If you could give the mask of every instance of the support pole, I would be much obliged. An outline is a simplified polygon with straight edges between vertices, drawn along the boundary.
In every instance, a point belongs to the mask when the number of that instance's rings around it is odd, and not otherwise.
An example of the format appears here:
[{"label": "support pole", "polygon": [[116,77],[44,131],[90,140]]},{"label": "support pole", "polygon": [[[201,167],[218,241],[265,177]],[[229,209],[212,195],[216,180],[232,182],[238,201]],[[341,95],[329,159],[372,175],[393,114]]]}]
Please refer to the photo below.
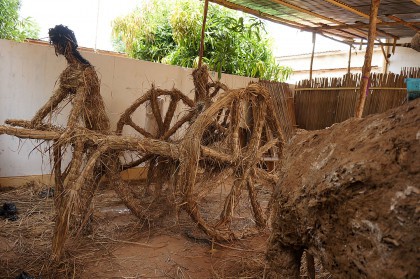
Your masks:
[{"label": "support pole", "polygon": [[310,63],[310,76],[309,78],[311,82],[312,80],[312,76],[313,66],[314,54],[315,48],[316,34],[314,31],[312,34],[312,42],[313,46],[312,51]]},{"label": "support pole", "polygon": [[365,58],[364,63],[362,70],[362,77],[359,94],[358,103],[356,107],[355,113],[355,117],[362,118],[364,107],[365,104],[371,69],[371,65],[372,57],[374,42],[376,35],[376,28],[378,9],[380,4],[380,0],[372,0],[371,5],[369,25],[368,40],[368,44],[366,50]]},{"label": "support pole", "polygon": [[[388,44],[385,49],[386,49],[385,53],[386,59],[384,59],[384,67],[383,72],[384,74],[388,73],[389,66],[390,62],[389,58],[391,57],[390,50],[391,52],[391,48]],[[386,42],[388,43],[390,40],[391,39],[387,39]]]},{"label": "support pole", "polygon": [[200,44],[199,55],[198,68],[200,68],[202,64],[202,60],[204,52],[204,46],[205,28],[206,22],[208,10],[208,0],[205,0],[204,8],[203,19],[202,27]]},{"label": "support pole", "polygon": [[393,56],[395,53],[395,49],[397,44],[397,40],[395,39],[394,39],[392,48],[392,52]]},{"label": "support pole", "polygon": [[348,66],[347,73],[349,76],[351,69],[351,59],[352,45],[350,45],[349,48],[348,62]]}]

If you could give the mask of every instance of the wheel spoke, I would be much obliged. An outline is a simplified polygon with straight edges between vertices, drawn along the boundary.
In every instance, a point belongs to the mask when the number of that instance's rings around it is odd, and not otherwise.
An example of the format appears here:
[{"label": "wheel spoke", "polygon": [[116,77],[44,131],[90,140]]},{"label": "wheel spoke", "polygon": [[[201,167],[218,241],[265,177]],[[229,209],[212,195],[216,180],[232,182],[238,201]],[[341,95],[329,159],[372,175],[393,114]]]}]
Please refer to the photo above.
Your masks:
[{"label": "wheel spoke", "polygon": [[170,103],[167,111],[165,117],[163,124],[163,133],[166,133],[170,126],[170,124],[175,113],[175,112],[179,99],[177,96],[171,96],[171,101]]},{"label": "wheel spoke", "polygon": [[139,133],[148,138],[153,138],[153,135],[148,132],[142,128],[135,124],[131,118],[130,116],[127,120],[127,124]]},{"label": "wheel spoke", "polygon": [[223,211],[221,212],[219,221],[216,225],[216,227],[224,226],[231,221],[235,207],[239,204],[241,193],[245,183],[247,182],[248,177],[250,173],[250,169],[246,169],[236,174],[236,178],[230,192],[229,193],[225,200]]},{"label": "wheel spoke", "polygon": [[256,176],[260,179],[261,179],[267,183],[267,184],[272,185],[276,185],[277,181],[278,183],[279,178],[277,175],[271,174],[267,172],[262,169],[258,168],[255,168]]},{"label": "wheel spoke", "polygon": [[247,180],[247,186],[253,214],[255,218],[256,223],[258,227],[262,228],[266,226],[266,220],[264,217],[263,212],[261,208],[261,206],[257,198],[257,194],[255,190],[254,183],[254,182],[250,175]]},{"label": "wheel spoke", "polygon": [[201,146],[201,151],[204,157],[227,163],[231,163],[232,161],[232,160],[231,156],[227,154],[211,148],[205,146]]},{"label": "wheel spoke", "polygon": [[234,209],[238,203],[243,185],[244,183],[243,179],[236,179],[233,186],[232,186],[231,190],[225,199],[225,201],[223,209],[220,215],[220,219],[219,220],[215,226],[217,228],[224,226],[231,222],[232,216],[233,218],[233,213]]},{"label": "wheel spoke", "polygon": [[164,130],[163,127],[163,122],[162,118],[158,101],[157,97],[158,97],[155,91],[152,91],[152,93],[150,99],[150,103],[152,111],[159,129],[159,135],[162,135]]},{"label": "wheel spoke", "polygon": [[255,161],[258,162],[264,155],[267,152],[277,145],[279,141],[278,139],[273,139],[271,140],[259,148],[255,156]]},{"label": "wheel spoke", "polygon": [[147,101],[150,97],[153,88],[150,90],[144,95],[135,101],[121,116],[117,124],[116,134],[121,135],[124,125],[127,125],[127,120],[131,119],[131,115],[137,110],[139,106]]},{"label": "wheel spoke", "polygon": [[263,130],[266,113],[266,107],[265,103],[258,104],[257,99],[252,105],[253,118],[252,133],[246,151],[247,157],[250,156],[256,156],[261,140],[262,132]]},{"label": "wheel spoke", "polygon": [[240,101],[235,99],[232,103],[230,114],[231,119],[230,123],[232,131],[232,140],[231,144],[232,148],[232,160],[234,161],[238,158],[240,151],[239,129],[240,127]]},{"label": "wheel spoke", "polygon": [[195,111],[192,111],[185,115],[170,128],[161,138],[161,139],[166,140],[176,132],[182,125],[188,121],[190,121],[195,115]]}]

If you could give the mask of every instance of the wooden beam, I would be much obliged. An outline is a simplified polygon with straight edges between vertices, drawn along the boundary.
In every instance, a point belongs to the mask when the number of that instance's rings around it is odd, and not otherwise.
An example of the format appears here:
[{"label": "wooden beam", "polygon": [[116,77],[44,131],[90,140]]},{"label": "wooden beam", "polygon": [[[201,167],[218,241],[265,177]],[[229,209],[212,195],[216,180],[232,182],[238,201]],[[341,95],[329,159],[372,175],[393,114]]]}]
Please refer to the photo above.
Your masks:
[{"label": "wooden beam", "polygon": [[[385,64],[384,67],[383,72],[384,74],[388,73],[389,63],[390,52],[391,47],[390,46],[386,46],[386,57],[387,57],[384,64]],[[387,42],[391,41],[389,40],[391,39],[387,39]]]},{"label": "wooden beam", "polygon": [[372,57],[374,42],[376,35],[376,30],[377,16],[380,3],[380,0],[371,0],[371,5],[369,23],[368,45],[367,45],[364,63],[362,71],[362,78],[360,86],[359,97],[357,107],[356,105],[355,117],[362,118],[364,108],[366,99],[366,95],[368,91],[369,79],[370,78],[371,66]]},{"label": "wooden beam", "polygon": [[[367,23],[357,23],[355,24],[351,24],[331,25],[327,25],[319,27],[309,27],[306,31],[312,32],[313,31],[337,29],[343,29],[364,28],[369,28],[369,24]],[[394,22],[384,22],[378,23],[377,22],[377,26],[395,26],[402,25],[402,23],[393,21]],[[411,25],[417,28],[419,28],[415,26],[420,25],[420,22],[416,21],[417,22],[407,22]]]},{"label": "wooden beam", "polygon": [[[347,4],[337,0],[323,0],[325,1],[339,7],[344,9],[350,12],[358,15],[365,18],[370,18],[370,16],[351,6]],[[384,31],[380,30],[376,30],[376,33],[381,34],[385,36],[399,39],[399,37]],[[383,21],[378,18],[374,19],[379,23],[380,23]]]},{"label": "wooden beam", "polygon": [[349,48],[348,62],[348,66],[347,73],[350,74],[351,66],[351,57],[352,49],[352,45],[350,45]]},{"label": "wooden beam", "polygon": [[300,23],[289,20],[284,19],[265,13],[256,10],[237,4],[224,0],[208,0],[211,2],[221,5],[230,9],[241,11],[255,16],[264,19],[280,24],[301,30],[302,29],[309,26]]},{"label": "wooden beam", "polygon": [[407,22],[393,15],[387,15],[387,17],[402,25],[403,25],[416,31],[419,31],[420,29],[420,28],[416,27],[416,26],[409,22]]},{"label": "wooden beam", "polygon": [[[379,44],[381,48],[382,53],[384,57],[385,63],[386,61],[386,65],[388,65],[389,61],[388,56],[385,50],[383,43],[379,41]],[[387,69],[387,66],[386,67]]]},{"label": "wooden beam", "polygon": [[350,45],[354,42],[349,40],[342,41],[332,37],[328,36],[321,32],[314,32],[324,37],[337,42],[345,44]]},{"label": "wooden beam", "polygon": [[[344,23],[340,21],[334,19],[314,12],[295,5],[282,0],[270,0],[273,2],[289,8],[312,16],[318,18],[334,23],[343,25]],[[351,33],[341,30],[339,30],[345,33],[349,34],[355,37],[360,37],[358,38],[366,37],[367,34],[364,32],[359,30],[355,30],[358,34]],[[316,25],[320,25],[319,23]]]},{"label": "wooden beam", "polygon": [[[209,0],[209,1],[223,6],[231,9],[241,11],[272,22],[280,24],[297,29],[302,30],[312,27],[312,26],[305,25],[297,22],[281,18],[265,13],[256,10],[237,4],[224,0]],[[334,32],[323,31],[325,32],[316,32],[319,34],[327,38],[340,42],[345,43],[345,42],[329,37],[330,36],[335,36],[341,38],[345,40],[352,40],[353,38],[333,33]]]},{"label": "wooden beam", "polygon": [[395,38],[393,41],[392,52],[392,54],[395,54],[395,50],[397,42],[397,41]]},{"label": "wooden beam", "polygon": [[316,33],[312,33],[312,44],[313,44],[311,56],[310,65],[310,75],[309,77],[311,83],[312,81],[312,74],[313,64],[315,48],[316,38]]},{"label": "wooden beam", "polygon": [[[395,46],[402,47],[410,47],[411,44],[409,43],[384,43],[380,42],[382,43],[374,43],[374,45],[390,46],[395,47],[393,46],[397,47]],[[358,44],[363,45],[368,45],[368,43],[364,42],[358,42]]]},{"label": "wooden beam", "polygon": [[[368,19],[370,18],[368,14],[366,14],[355,8],[351,6],[340,1],[334,0],[323,0],[329,3],[344,9],[360,16]],[[381,22],[379,19],[378,22]]]}]

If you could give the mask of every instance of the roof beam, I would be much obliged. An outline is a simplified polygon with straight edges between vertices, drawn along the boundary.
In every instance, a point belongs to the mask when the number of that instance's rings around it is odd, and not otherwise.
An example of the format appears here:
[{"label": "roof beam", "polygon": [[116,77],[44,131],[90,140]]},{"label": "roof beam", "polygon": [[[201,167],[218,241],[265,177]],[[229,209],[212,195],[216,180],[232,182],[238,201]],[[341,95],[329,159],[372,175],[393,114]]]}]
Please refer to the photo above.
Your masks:
[{"label": "roof beam", "polygon": [[[311,27],[300,23],[285,19],[270,15],[247,7],[224,0],[209,0],[209,1],[226,7],[234,10],[238,10],[255,16],[264,19],[280,24],[301,30]],[[343,39],[347,41],[354,39],[349,37],[341,35],[326,31],[321,32],[319,31],[313,31],[325,37],[329,38],[333,40],[347,44],[348,43],[330,37],[326,35],[326,34],[338,37]]]},{"label": "roof beam", "polygon": [[[320,30],[342,29],[357,28],[368,28],[370,24],[364,23],[357,23],[355,24],[351,24],[331,25],[327,25],[320,27],[309,27],[308,26],[307,31]],[[389,26],[402,25],[402,23],[393,21],[394,22],[384,22],[378,23],[377,22],[377,26]],[[417,28],[416,25],[420,25],[420,22],[406,22],[413,26]]]},{"label": "roof beam", "polygon": [[416,27],[416,26],[409,22],[407,22],[393,15],[387,15],[387,17],[396,22],[401,24],[402,25],[403,25],[416,31],[419,31],[420,29],[420,28]]},{"label": "roof beam", "polygon": [[[273,2],[297,11],[325,20],[333,23],[340,24],[345,24],[342,22],[322,15],[303,8],[287,2],[282,0],[270,0]],[[367,36],[366,32],[361,31],[357,30],[353,30],[357,32],[357,34],[348,32],[349,31],[341,31],[343,32],[356,37],[361,38],[366,38]]]},{"label": "roof beam", "polygon": [[[360,16],[365,18],[369,19],[369,15],[364,13],[357,9],[351,6],[340,1],[334,0],[323,0],[329,3],[344,9]],[[378,23],[382,21],[381,20],[377,19]]]},{"label": "roof beam", "polygon": [[[360,16],[365,18],[369,19],[370,16],[351,6],[340,1],[336,0],[323,0],[329,3],[344,9]],[[385,36],[394,38],[395,39],[399,39],[399,37],[381,30],[377,29],[376,32],[376,33],[381,34]],[[377,23],[381,23],[383,21],[378,18],[376,18]]]},{"label": "roof beam", "polygon": [[224,0],[211,0],[209,1],[226,7],[235,10],[243,11],[244,12],[255,16],[264,19],[277,23],[285,25],[294,28],[301,29],[307,27],[307,26],[300,23],[280,18],[273,16],[269,14],[265,13],[240,5]]},{"label": "roof beam", "polygon": [[[303,8],[287,2],[288,1],[280,0],[270,0],[273,2],[287,7],[291,9],[305,13],[324,20],[338,24],[340,24],[344,25],[345,23],[322,15]],[[353,8],[346,4],[333,0],[325,0],[331,3],[334,3],[334,5],[339,5],[347,8],[345,9],[347,10],[351,10],[352,12],[356,12],[365,17],[369,18],[369,15],[367,15]],[[367,38],[367,35],[366,31],[354,29],[357,33],[358,34],[351,33],[347,31],[341,31],[343,32],[356,37],[361,38]],[[398,37],[389,33],[382,31],[377,29],[377,33],[385,36],[395,38],[393,39],[398,39]],[[381,23],[380,19],[377,18],[377,21]]]}]

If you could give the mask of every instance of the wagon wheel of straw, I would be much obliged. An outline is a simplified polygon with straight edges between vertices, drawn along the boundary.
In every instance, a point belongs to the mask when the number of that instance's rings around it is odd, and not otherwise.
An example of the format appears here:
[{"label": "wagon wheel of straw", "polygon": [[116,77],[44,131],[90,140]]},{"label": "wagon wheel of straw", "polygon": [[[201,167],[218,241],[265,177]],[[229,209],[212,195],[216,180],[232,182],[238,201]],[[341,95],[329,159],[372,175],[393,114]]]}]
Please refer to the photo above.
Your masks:
[{"label": "wagon wheel of straw", "polygon": [[[116,135],[121,135],[124,129],[131,129],[131,131],[142,137],[167,141],[176,141],[177,131],[185,128],[196,115],[195,104],[192,100],[176,89],[168,90],[160,89],[153,87],[144,95],[135,101],[122,115],[117,125]],[[121,165],[120,170],[124,170],[144,164],[147,168],[147,186],[144,190],[144,194],[148,195],[159,196],[162,189],[162,185],[171,173],[170,169],[175,167],[175,161],[169,157],[160,156],[152,153],[144,153],[138,154],[131,152],[123,152],[121,159]],[[149,126],[143,129],[141,124],[136,123],[135,119],[144,120],[143,126]],[[150,187],[153,182],[154,190]],[[165,104],[169,104],[166,109]],[[146,112],[146,117],[143,116]]]},{"label": "wagon wheel of straw", "polygon": [[277,181],[273,165],[267,162],[267,158],[273,160],[280,155],[284,138],[281,132],[279,121],[276,117],[267,90],[257,84],[252,84],[245,89],[228,91],[225,95],[203,112],[191,126],[181,144],[181,166],[178,186],[185,191],[185,209],[202,230],[215,240],[221,241],[239,238],[247,233],[266,226],[268,217],[272,190]]}]

